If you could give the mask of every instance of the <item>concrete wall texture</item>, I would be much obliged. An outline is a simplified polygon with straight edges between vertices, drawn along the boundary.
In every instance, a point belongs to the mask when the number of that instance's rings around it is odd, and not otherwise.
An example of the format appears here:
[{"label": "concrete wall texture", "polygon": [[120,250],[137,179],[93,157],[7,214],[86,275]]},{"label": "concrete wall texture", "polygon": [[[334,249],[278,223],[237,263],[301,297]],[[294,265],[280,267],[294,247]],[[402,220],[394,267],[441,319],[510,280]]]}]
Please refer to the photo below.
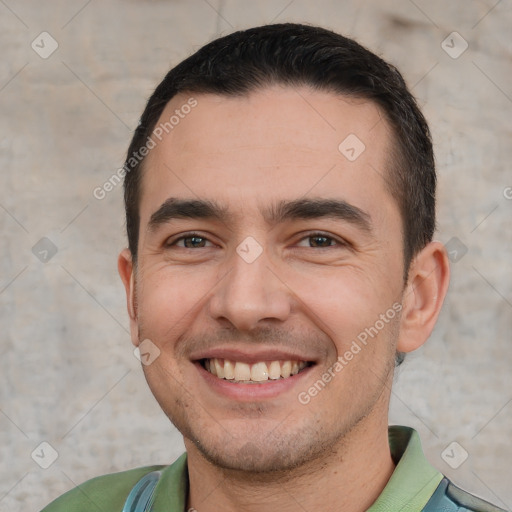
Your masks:
[{"label": "concrete wall texture", "polygon": [[130,341],[124,294],[116,269],[116,256],[125,243],[121,185],[100,201],[92,195],[122,164],[126,148],[149,94],[171,67],[215,36],[258,24],[289,21],[319,24],[354,38],[399,67],[420,103],[433,131],[439,176],[439,227],[436,237],[450,246],[453,278],[443,312],[431,339],[399,369],[392,397],[390,422],[413,426],[420,432],[427,458],[456,483],[506,508],[512,509],[510,478],[512,407],[512,187],[512,115],[512,6],[509,1],[343,0],[152,0],[0,1],[0,6],[0,181],[0,264],[1,370],[0,403],[0,511],[38,510],[58,495],[88,478],[141,465],[172,462],[184,450],[181,437],[163,414],[148,389]]}]

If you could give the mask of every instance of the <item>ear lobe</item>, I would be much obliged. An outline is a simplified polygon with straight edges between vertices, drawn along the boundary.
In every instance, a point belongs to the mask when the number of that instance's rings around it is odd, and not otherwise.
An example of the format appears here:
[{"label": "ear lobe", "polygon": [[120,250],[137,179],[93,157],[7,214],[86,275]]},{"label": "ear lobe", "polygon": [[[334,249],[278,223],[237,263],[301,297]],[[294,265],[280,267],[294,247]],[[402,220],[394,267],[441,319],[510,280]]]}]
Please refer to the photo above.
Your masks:
[{"label": "ear lobe", "polygon": [[130,327],[132,343],[137,347],[139,343],[138,334],[138,325],[136,301],[135,288],[135,270],[132,259],[131,253],[129,249],[125,249],[119,254],[118,261],[118,271],[125,288],[127,306],[127,310],[130,318]]},{"label": "ear lobe", "polygon": [[408,284],[404,293],[400,335],[397,345],[397,350],[401,352],[410,352],[420,347],[429,337],[434,327],[440,312],[448,288],[450,272],[447,252],[443,244],[437,241],[428,243],[416,256],[411,264]]}]

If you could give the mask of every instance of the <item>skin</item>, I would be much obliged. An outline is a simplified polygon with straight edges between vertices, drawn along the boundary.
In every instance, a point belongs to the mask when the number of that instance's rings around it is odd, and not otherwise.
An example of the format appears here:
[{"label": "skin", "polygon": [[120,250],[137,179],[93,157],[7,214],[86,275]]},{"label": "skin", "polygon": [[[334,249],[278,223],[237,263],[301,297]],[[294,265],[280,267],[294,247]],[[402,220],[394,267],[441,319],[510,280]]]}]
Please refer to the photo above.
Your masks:
[{"label": "skin", "polygon": [[[387,188],[382,174],[393,135],[375,103],[308,89],[273,86],[236,98],[206,94],[194,95],[199,104],[155,146],[146,159],[140,207],[140,236],[136,269],[127,248],[121,252],[117,265],[125,287],[133,344],[149,339],[161,352],[151,364],[143,366],[147,381],[161,408],[182,433],[187,450],[190,490],[187,506],[202,512],[225,511],[292,511],[300,504],[304,510],[366,511],[382,491],[395,467],[390,455],[387,430],[389,402],[396,350],[410,352],[424,343],[432,331],[447,290],[449,275],[447,253],[440,242],[431,242],[412,260],[407,285],[403,280],[403,245],[402,224],[398,206]],[[271,398],[238,399],[221,394],[204,379],[191,359],[199,353],[216,347],[237,348],[247,353],[264,348],[291,350],[316,363],[293,386]],[[370,231],[346,220],[326,218],[298,219],[268,225],[261,211],[278,201],[300,198],[332,198],[344,200],[368,214]],[[152,230],[148,226],[151,217],[169,197],[217,200],[233,215],[228,219],[174,219]],[[296,397],[310,388],[350,348],[352,341],[398,302],[404,308],[305,406]],[[352,163],[337,148],[349,134],[356,134],[367,149]],[[263,248],[259,258],[248,264],[235,249],[249,235]],[[163,122],[190,97],[182,93],[171,100],[160,117]],[[193,230],[198,239],[173,242]],[[310,236],[319,230],[326,239]]]}]

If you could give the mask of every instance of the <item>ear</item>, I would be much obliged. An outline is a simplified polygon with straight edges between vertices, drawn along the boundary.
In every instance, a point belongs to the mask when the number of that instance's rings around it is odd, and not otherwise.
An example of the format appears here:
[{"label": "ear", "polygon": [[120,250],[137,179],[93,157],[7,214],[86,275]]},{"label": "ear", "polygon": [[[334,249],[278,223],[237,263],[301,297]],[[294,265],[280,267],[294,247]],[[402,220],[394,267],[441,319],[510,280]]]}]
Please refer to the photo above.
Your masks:
[{"label": "ear", "polygon": [[442,243],[435,241],[429,243],[416,255],[411,264],[408,276],[408,283],[404,292],[400,334],[396,349],[400,352],[410,352],[420,347],[429,337],[434,327],[438,317],[448,288],[450,274],[449,261],[446,249]]},{"label": "ear", "polygon": [[118,271],[125,288],[127,304],[127,308],[130,319],[130,327],[132,343],[136,346],[139,346],[138,331],[138,326],[135,291],[135,270],[132,259],[131,253],[129,249],[125,249],[119,254],[118,261]]}]

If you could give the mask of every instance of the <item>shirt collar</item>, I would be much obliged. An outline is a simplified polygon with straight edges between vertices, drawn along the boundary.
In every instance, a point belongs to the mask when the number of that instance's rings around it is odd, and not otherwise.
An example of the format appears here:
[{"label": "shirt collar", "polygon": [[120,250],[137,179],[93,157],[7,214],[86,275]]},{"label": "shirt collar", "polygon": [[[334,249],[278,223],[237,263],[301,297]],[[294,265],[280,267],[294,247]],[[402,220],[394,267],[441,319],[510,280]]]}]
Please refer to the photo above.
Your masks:
[{"label": "shirt collar", "polygon": [[400,512],[416,512],[423,509],[444,476],[429,463],[423,452],[419,435],[417,431],[409,427],[393,425],[388,428],[388,433],[391,455],[396,464],[395,469],[387,484],[377,499],[367,512],[383,512],[400,510]]}]

